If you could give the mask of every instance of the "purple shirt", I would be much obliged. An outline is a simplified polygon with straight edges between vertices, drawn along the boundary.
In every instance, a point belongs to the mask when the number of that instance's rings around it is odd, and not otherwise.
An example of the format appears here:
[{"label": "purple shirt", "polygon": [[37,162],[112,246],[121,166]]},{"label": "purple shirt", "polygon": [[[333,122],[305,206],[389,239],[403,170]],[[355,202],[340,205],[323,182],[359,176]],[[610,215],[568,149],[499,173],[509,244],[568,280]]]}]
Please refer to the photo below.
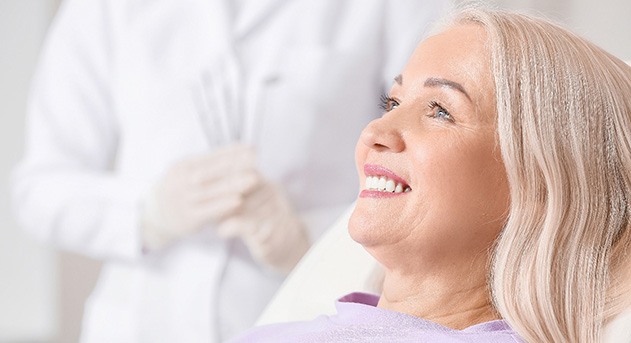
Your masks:
[{"label": "purple shirt", "polygon": [[283,323],[256,327],[230,341],[230,343],[253,342],[371,342],[459,342],[496,343],[523,342],[504,320],[498,320],[477,324],[462,330],[454,330],[417,317],[376,307],[379,299],[376,295],[361,293],[351,293],[339,299],[336,304],[337,314],[330,316],[319,316],[314,321]]}]

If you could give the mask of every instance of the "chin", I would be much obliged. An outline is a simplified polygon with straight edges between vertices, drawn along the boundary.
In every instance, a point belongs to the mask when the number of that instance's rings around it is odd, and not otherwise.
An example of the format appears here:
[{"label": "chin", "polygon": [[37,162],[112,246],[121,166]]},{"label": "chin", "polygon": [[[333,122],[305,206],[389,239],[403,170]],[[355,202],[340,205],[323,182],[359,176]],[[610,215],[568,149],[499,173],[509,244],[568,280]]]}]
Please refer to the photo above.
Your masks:
[{"label": "chin", "polygon": [[380,228],[379,222],[375,212],[363,207],[358,202],[349,220],[348,229],[350,235],[352,239],[366,248],[378,244],[383,239],[384,230]]}]

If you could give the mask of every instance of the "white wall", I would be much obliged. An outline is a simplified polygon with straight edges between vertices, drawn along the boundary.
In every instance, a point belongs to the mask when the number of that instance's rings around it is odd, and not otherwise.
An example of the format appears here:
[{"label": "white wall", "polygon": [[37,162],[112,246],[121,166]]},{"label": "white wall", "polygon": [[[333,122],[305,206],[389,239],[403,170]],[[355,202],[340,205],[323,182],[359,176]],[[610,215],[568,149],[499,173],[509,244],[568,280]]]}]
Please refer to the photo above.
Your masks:
[{"label": "white wall", "polygon": [[627,60],[631,60],[631,1],[627,0],[577,0],[571,2],[569,24],[576,28],[577,32],[581,34],[620,58]]},{"label": "white wall", "polygon": [[490,0],[500,6],[512,9],[523,9],[538,13],[562,23],[577,33],[587,38],[623,60],[631,60],[631,1],[626,0],[500,0]]},{"label": "white wall", "polygon": [[11,169],[22,155],[25,105],[30,81],[44,35],[60,0],[0,0],[0,134],[1,140],[0,148],[0,342],[78,342],[84,300],[94,285],[100,264],[90,259],[68,253],[58,252],[35,242],[18,228],[10,213],[9,192],[8,182]]},{"label": "white wall", "polygon": [[25,103],[29,81],[39,48],[51,14],[51,2],[42,0],[1,0],[0,5],[0,136],[2,140],[0,147],[0,316],[0,341],[42,341],[51,337],[56,333],[57,323],[57,301],[56,256],[52,251],[35,243],[21,232],[10,215],[8,180],[11,168],[22,153]]}]

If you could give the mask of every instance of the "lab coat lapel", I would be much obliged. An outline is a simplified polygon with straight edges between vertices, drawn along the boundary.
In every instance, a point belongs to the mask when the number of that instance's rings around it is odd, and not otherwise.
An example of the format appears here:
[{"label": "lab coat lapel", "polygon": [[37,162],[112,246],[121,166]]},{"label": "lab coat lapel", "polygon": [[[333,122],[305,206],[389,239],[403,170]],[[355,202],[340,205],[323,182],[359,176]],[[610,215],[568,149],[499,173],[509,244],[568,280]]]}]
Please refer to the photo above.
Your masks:
[{"label": "lab coat lapel", "polygon": [[257,0],[255,1],[249,1],[237,18],[235,25],[235,36],[238,40],[244,38],[253,32],[262,23],[264,19],[290,0]]}]

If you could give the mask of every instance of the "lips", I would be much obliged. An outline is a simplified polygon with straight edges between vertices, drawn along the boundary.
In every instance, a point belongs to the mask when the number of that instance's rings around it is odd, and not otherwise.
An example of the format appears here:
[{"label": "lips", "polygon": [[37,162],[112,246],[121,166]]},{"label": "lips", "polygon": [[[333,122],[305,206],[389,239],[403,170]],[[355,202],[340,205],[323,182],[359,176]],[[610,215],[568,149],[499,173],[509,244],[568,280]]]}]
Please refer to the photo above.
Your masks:
[{"label": "lips", "polygon": [[405,180],[386,168],[377,165],[369,164],[364,165],[364,171],[366,176],[365,183],[365,189],[361,191],[360,197],[377,197],[381,198],[386,197],[399,196],[411,191],[410,187]]}]

